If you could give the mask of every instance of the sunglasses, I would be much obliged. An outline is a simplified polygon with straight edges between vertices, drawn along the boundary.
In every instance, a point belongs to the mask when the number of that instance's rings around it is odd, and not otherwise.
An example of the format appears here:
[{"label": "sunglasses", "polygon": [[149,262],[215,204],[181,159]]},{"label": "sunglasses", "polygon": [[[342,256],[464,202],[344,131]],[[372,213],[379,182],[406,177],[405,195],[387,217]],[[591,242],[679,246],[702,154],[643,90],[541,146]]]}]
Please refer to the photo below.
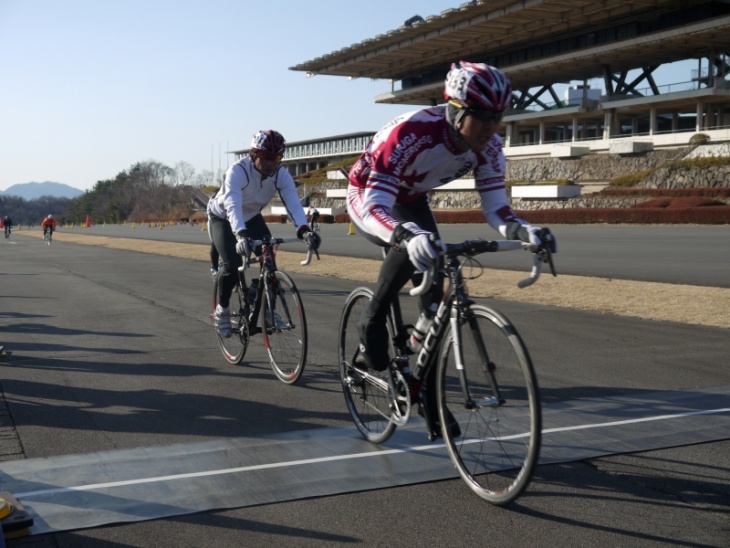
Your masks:
[{"label": "sunglasses", "polygon": [[470,115],[480,122],[485,124],[495,122],[493,123],[498,123],[502,120],[504,113],[503,111],[494,111],[482,109],[467,109],[467,114]]},{"label": "sunglasses", "polygon": [[271,155],[263,154],[259,153],[257,157],[263,160],[271,162],[280,163],[283,158],[283,154]]}]

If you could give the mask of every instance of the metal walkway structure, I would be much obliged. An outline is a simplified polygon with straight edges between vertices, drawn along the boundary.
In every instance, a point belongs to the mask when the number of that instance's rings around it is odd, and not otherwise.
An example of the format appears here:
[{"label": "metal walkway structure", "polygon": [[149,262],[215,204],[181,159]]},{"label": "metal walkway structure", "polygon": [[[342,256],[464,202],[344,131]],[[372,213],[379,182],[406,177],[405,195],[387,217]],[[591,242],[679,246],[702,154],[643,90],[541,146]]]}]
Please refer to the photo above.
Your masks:
[{"label": "metal walkway structure", "polygon": [[[242,438],[15,461],[0,463],[0,491],[8,491],[18,498],[34,520],[30,535],[163,518],[205,511],[250,506],[448,479],[458,477],[442,442],[427,443],[424,422],[415,416],[407,426],[398,430],[388,443],[376,447],[360,438],[355,428],[323,428],[257,438]],[[647,392],[597,399],[572,400],[543,406],[544,426],[540,465],[577,461],[609,455],[661,449],[730,438],[730,385],[693,390]]]}]

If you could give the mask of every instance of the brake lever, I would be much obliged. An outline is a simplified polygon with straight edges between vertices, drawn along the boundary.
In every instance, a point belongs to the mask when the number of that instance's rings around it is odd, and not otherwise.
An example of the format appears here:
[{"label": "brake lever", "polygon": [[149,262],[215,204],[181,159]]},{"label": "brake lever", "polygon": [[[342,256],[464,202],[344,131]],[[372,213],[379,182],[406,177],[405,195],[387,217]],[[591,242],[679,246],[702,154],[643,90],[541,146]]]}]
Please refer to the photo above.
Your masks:
[{"label": "brake lever", "polygon": [[548,247],[541,247],[534,252],[539,256],[541,261],[548,264],[550,268],[551,274],[555,277],[557,276],[552,257],[552,253]]},{"label": "brake lever", "polygon": [[306,259],[300,262],[301,266],[306,266],[310,264],[312,259],[313,254],[316,254],[317,260],[320,260],[320,256],[318,251],[319,250],[312,247],[308,247]]},{"label": "brake lever", "polygon": [[557,276],[552,257],[552,252],[548,249],[546,249],[547,261],[548,264],[550,268],[551,273],[555,278]]}]

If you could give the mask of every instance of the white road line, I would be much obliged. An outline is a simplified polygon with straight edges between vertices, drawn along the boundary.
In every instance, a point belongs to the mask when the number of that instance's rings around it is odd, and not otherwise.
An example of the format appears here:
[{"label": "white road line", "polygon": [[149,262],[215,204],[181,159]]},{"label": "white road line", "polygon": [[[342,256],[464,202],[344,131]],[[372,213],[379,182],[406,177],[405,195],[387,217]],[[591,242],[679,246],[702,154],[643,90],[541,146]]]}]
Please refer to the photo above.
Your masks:
[{"label": "white road line", "polygon": [[[219,475],[233,474],[261,470],[291,467],[321,463],[404,453],[432,450],[445,447],[443,443],[411,447],[403,449],[390,449],[359,453],[264,464],[190,473],[93,484],[71,487],[47,489],[14,494],[19,499],[43,496],[53,494],[98,490],[133,485],[137,485]],[[602,423],[578,425],[543,430],[543,434],[597,428],[626,425],[652,421],[678,419],[692,416],[718,414],[730,412],[730,407],[647,417]],[[529,436],[528,432],[501,439],[513,439]]]}]

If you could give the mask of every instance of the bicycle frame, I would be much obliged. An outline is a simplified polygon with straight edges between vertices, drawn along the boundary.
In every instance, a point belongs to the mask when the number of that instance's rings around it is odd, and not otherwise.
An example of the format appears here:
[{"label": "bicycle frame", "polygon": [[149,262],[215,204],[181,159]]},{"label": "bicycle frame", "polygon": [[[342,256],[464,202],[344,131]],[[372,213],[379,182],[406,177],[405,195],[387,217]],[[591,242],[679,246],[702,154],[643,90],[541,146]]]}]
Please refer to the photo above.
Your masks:
[{"label": "bicycle frame", "polygon": [[[252,241],[250,248],[257,250],[257,255],[248,254],[243,256],[243,264],[235,272],[235,289],[230,305],[231,337],[226,337],[217,332],[218,343],[227,361],[235,365],[240,364],[246,353],[251,336],[261,332],[271,366],[278,378],[287,384],[296,383],[301,376],[306,362],[307,348],[307,332],[306,317],[300,294],[294,282],[286,272],[279,271],[275,262],[279,244],[299,241],[299,238],[274,238],[268,236],[260,240]],[[219,276],[214,282],[212,319],[215,327],[219,292]],[[251,284],[247,286],[244,271],[255,262],[259,264],[258,275],[253,274]],[[314,251],[309,249],[304,263],[309,264]]]},{"label": "bicycle frame", "polygon": [[[454,340],[454,356],[466,407],[471,408],[475,406],[474,401],[470,394],[461,349],[461,330],[457,329],[458,320],[465,315],[465,310],[474,302],[469,298],[461,271],[461,261],[456,257],[450,257],[442,273],[448,275],[449,285],[440,304],[428,333],[425,335],[423,344],[417,356],[413,377],[418,380],[422,380],[428,374],[430,367],[435,366],[437,355],[449,323],[451,323]],[[489,367],[489,357],[478,327],[473,318],[467,317],[470,330],[475,332],[474,340],[478,345],[479,358],[485,373],[490,380],[497,402],[504,402],[499,393],[499,388],[495,378]]]},{"label": "bicycle frame", "polygon": [[[436,367],[440,348],[444,340],[446,331],[450,323],[456,340],[453,342],[456,366],[464,398],[465,407],[470,409],[480,405],[498,406],[504,403],[495,377],[490,368],[489,354],[479,333],[477,322],[472,317],[468,318],[470,330],[475,332],[475,339],[478,343],[478,354],[483,369],[489,380],[495,397],[486,402],[476,403],[469,392],[468,381],[461,351],[461,332],[456,326],[467,310],[474,302],[469,297],[462,273],[462,262],[460,258],[469,248],[473,254],[521,249],[532,249],[529,244],[517,241],[499,241],[476,241],[447,245],[444,251],[445,259],[444,266],[437,272],[435,268],[424,273],[424,278],[420,286],[409,291],[414,297],[428,291],[436,278],[436,283],[442,284],[448,280],[448,284],[430,327],[416,356],[414,368],[409,367],[409,357],[412,353],[405,344],[409,337],[407,330],[410,325],[404,324],[399,296],[393,300],[388,316],[393,332],[392,340],[395,351],[395,356],[390,365],[391,371],[398,370],[402,375],[410,374],[409,387],[411,398],[418,399],[421,386],[433,367]],[[533,284],[540,276],[541,266],[545,260],[543,256],[535,254],[532,271],[529,277],[518,282],[518,286],[523,288]],[[392,394],[395,383],[391,374],[388,381]],[[400,426],[405,420],[399,420]]]},{"label": "bicycle frame", "polygon": [[465,281],[474,277],[467,270],[472,264],[478,271],[482,265],[472,257],[485,252],[524,249],[533,252],[533,272],[517,285],[524,288],[538,280],[543,262],[549,264],[555,275],[549,250],[516,241],[473,241],[444,245],[441,253],[444,259],[440,270],[427,273],[422,284],[410,291],[411,295],[420,295],[431,289],[433,277],[439,285],[448,280],[448,286],[417,352],[412,370],[408,371],[409,359],[413,354],[406,343],[411,326],[404,323],[398,294],[393,300],[387,316],[388,328],[394,355],[383,374],[360,366],[359,320],[374,295],[369,288],[357,288],[347,298],[340,325],[339,351],[341,381],[348,409],[360,433],[371,442],[382,443],[390,437],[396,428],[407,424],[412,403],[419,403],[419,412],[426,420],[429,440],[442,436],[452,461],[466,483],[477,495],[497,505],[507,504],[520,495],[529,483],[539,456],[542,422],[538,382],[528,351],[513,324],[501,313],[470,298]]},{"label": "bicycle frame", "polygon": [[[282,243],[288,243],[297,239],[293,238],[274,238],[266,237],[261,240],[257,240],[253,242],[255,247],[261,247],[261,254],[252,259],[250,256],[245,260],[249,265],[258,263],[260,265],[256,298],[249,316],[249,323],[257,332],[262,331],[257,325],[258,318],[260,314],[260,308],[264,291],[267,291],[267,303],[274,303],[272,291],[274,291],[277,281],[274,274],[277,270],[276,261],[276,255],[278,251],[278,246]],[[239,275],[239,282],[243,290],[245,287],[243,277]],[[247,295],[247,301],[249,306],[252,304]],[[270,311],[273,317],[273,310]]]},{"label": "bicycle frame", "polygon": [[[396,354],[392,364],[403,374],[411,374],[409,386],[411,398],[415,401],[420,398],[419,393],[422,385],[432,368],[436,366],[440,348],[450,322],[455,327],[452,331],[458,339],[460,333],[455,324],[467,306],[473,302],[469,299],[460,269],[461,263],[457,257],[450,257],[440,273],[438,283],[449,282],[429,329],[425,335],[420,349],[415,356],[415,364],[413,368],[408,365],[411,352],[407,347],[406,342],[409,337],[407,330],[409,326],[404,323],[400,301],[397,295],[392,303],[389,315],[394,334],[393,343]],[[454,340],[454,346],[458,371],[466,408],[472,407],[474,403],[469,392],[463,360],[459,350],[461,345],[459,340]],[[480,352],[481,362],[488,371],[488,360],[486,348],[481,344]],[[490,375],[495,394],[498,391],[494,377]],[[478,325],[471,323],[470,328],[478,330]]]}]

